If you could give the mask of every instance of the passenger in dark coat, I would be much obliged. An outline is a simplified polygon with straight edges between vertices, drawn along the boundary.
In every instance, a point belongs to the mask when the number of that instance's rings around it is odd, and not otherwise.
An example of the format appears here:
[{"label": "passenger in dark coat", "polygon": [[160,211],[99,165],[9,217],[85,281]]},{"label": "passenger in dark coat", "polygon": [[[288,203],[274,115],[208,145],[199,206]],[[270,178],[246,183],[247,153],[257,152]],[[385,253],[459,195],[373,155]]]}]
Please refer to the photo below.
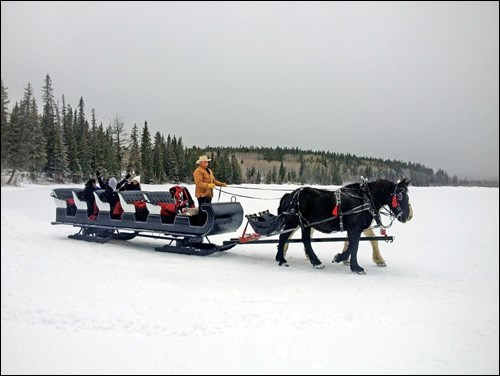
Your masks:
[{"label": "passenger in dark coat", "polygon": [[105,188],[104,197],[109,204],[110,206],[110,210],[111,216],[113,219],[113,212],[116,205],[119,201],[119,197],[116,189],[117,185],[117,179],[113,177],[109,179],[108,183]]},{"label": "passenger in dark coat", "polygon": [[136,190],[141,190],[140,181],[140,176],[135,176],[130,183],[127,183],[120,187],[119,186],[119,190],[131,191]]},{"label": "passenger in dark coat", "polygon": [[127,173],[126,177],[121,181],[118,184],[117,182],[117,186],[116,190],[119,191],[124,191],[126,190],[126,186],[132,181],[130,181],[131,175],[130,173]]},{"label": "passenger in dark coat", "polygon": [[97,190],[102,189],[101,187],[97,185],[96,179],[89,179],[85,185],[83,192],[83,197],[87,204],[87,215],[90,219],[93,216],[97,215],[98,210],[97,209],[95,203],[95,197],[93,193]]}]

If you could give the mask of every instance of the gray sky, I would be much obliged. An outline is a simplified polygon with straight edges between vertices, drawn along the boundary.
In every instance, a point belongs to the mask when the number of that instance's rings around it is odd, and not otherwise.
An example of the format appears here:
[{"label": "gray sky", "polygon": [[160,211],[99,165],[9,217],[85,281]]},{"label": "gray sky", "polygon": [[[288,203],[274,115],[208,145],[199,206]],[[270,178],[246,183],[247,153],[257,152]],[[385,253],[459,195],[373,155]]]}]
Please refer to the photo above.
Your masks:
[{"label": "gray sky", "polygon": [[32,84],[39,105],[45,74],[50,74],[58,100],[64,94],[67,102],[75,109],[80,97],[84,97],[87,117],[95,108],[98,121],[107,126],[116,115],[120,116],[129,130],[136,124],[142,129],[145,119],[153,134],[157,131],[181,137],[186,146],[284,146],[345,153],[424,164],[436,171],[440,168],[461,178],[499,179],[499,2],[493,2],[358,2],[150,2],[11,2],[1,1],[1,76],[12,104],[21,99],[28,82]]}]

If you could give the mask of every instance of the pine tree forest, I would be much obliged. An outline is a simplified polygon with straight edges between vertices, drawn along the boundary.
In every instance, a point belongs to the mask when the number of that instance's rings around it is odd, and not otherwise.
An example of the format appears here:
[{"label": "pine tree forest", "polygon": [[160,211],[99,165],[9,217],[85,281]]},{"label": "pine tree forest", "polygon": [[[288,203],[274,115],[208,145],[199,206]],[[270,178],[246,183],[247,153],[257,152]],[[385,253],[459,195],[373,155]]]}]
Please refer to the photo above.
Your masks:
[{"label": "pine tree forest", "polygon": [[82,184],[98,170],[105,176],[121,178],[127,173],[141,176],[141,182],[148,184],[161,184],[192,183],[192,173],[196,166],[195,162],[200,155],[205,154],[212,159],[210,166],[216,173],[218,180],[233,184],[249,183],[341,185],[359,181],[361,176],[372,180],[386,178],[394,181],[405,177],[410,179],[413,186],[471,185],[498,186],[498,182],[460,180],[455,176],[451,177],[441,169],[436,172],[418,163],[377,159],[333,152],[305,150],[282,147],[271,148],[254,146],[226,147],[221,146],[187,147],[183,144],[182,135],[152,133],[146,120],[144,124],[127,126],[124,119],[118,115],[107,124],[98,121],[95,108],[89,110],[83,98],[75,105],[66,102],[65,97],[55,98],[53,83],[48,74],[43,82],[41,104],[37,104],[31,83],[24,88],[24,96],[10,106],[7,89],[1,81],[1,153],[2,183],[16,184],[19,179],[42,183],[69,183]]}]

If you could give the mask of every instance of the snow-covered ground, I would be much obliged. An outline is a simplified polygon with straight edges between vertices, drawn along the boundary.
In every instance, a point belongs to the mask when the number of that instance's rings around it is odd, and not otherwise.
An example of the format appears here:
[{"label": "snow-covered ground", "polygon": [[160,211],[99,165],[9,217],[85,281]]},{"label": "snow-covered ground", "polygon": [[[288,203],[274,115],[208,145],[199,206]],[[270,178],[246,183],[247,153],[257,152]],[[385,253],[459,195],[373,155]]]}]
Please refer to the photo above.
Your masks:
[{"label": "snow-covered ground", "polygon": [[[299,244],[291,244],[287,256],[290,268],[280,267],[274,262],[276,245],[241,245],[220,254],[204,257],[156,252],[153,248],[165,244],[159,240],[145,238],[97,244],[67,239],[76,229],[70,226],[51,226],[55,216],[55,203],[49,195],[54,186],[25,185],[19,188],[1,187],[1,374],[8,374],[423,374],[499,374],[499,190],[483,188],[409,188],[415,218],[406,224],[395,222],[387,234],[396,236],[394,242],[380,245],[388,265],[385,269],[372,264],[369,244],[362,241],[358,260],[367,272],[366,276],[355,275],[344,265],[331,263],[332,257],[342,249],[342,243],[312,243],[316,253],[326,266],[323,270],[313,269]],[[276,200],[240,199],[246,214],[268,209],[275,214],[281,192],[270,189],[290,189],[294,186],[257,186],[268,190],[243,190],[229,187],[226,191]],[[243,224],[239,232],[211,238],[216,243],[241,234]],[[165,187],[144,185],[142,190],[158,190]],[[220,201],[229,200],[229,196],[223,193]]]}]

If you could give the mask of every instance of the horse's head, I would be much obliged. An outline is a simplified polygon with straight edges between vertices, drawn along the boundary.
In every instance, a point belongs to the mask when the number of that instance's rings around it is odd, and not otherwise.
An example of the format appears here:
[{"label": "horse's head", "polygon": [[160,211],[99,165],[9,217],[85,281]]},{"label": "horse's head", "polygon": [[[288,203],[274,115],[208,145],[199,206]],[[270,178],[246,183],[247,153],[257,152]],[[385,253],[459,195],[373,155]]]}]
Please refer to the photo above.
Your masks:
[{"label": "horse's head", "polygon": [[391,201],[389,206],[391,211],[396,217],[400,222],[404,223],[412,219],[413,215],[413,211],[411,205],[409,201],[408,188],[410,181],[406,181],[406,179],[404,179],[396,183],[395,188],[391,196]]}]

